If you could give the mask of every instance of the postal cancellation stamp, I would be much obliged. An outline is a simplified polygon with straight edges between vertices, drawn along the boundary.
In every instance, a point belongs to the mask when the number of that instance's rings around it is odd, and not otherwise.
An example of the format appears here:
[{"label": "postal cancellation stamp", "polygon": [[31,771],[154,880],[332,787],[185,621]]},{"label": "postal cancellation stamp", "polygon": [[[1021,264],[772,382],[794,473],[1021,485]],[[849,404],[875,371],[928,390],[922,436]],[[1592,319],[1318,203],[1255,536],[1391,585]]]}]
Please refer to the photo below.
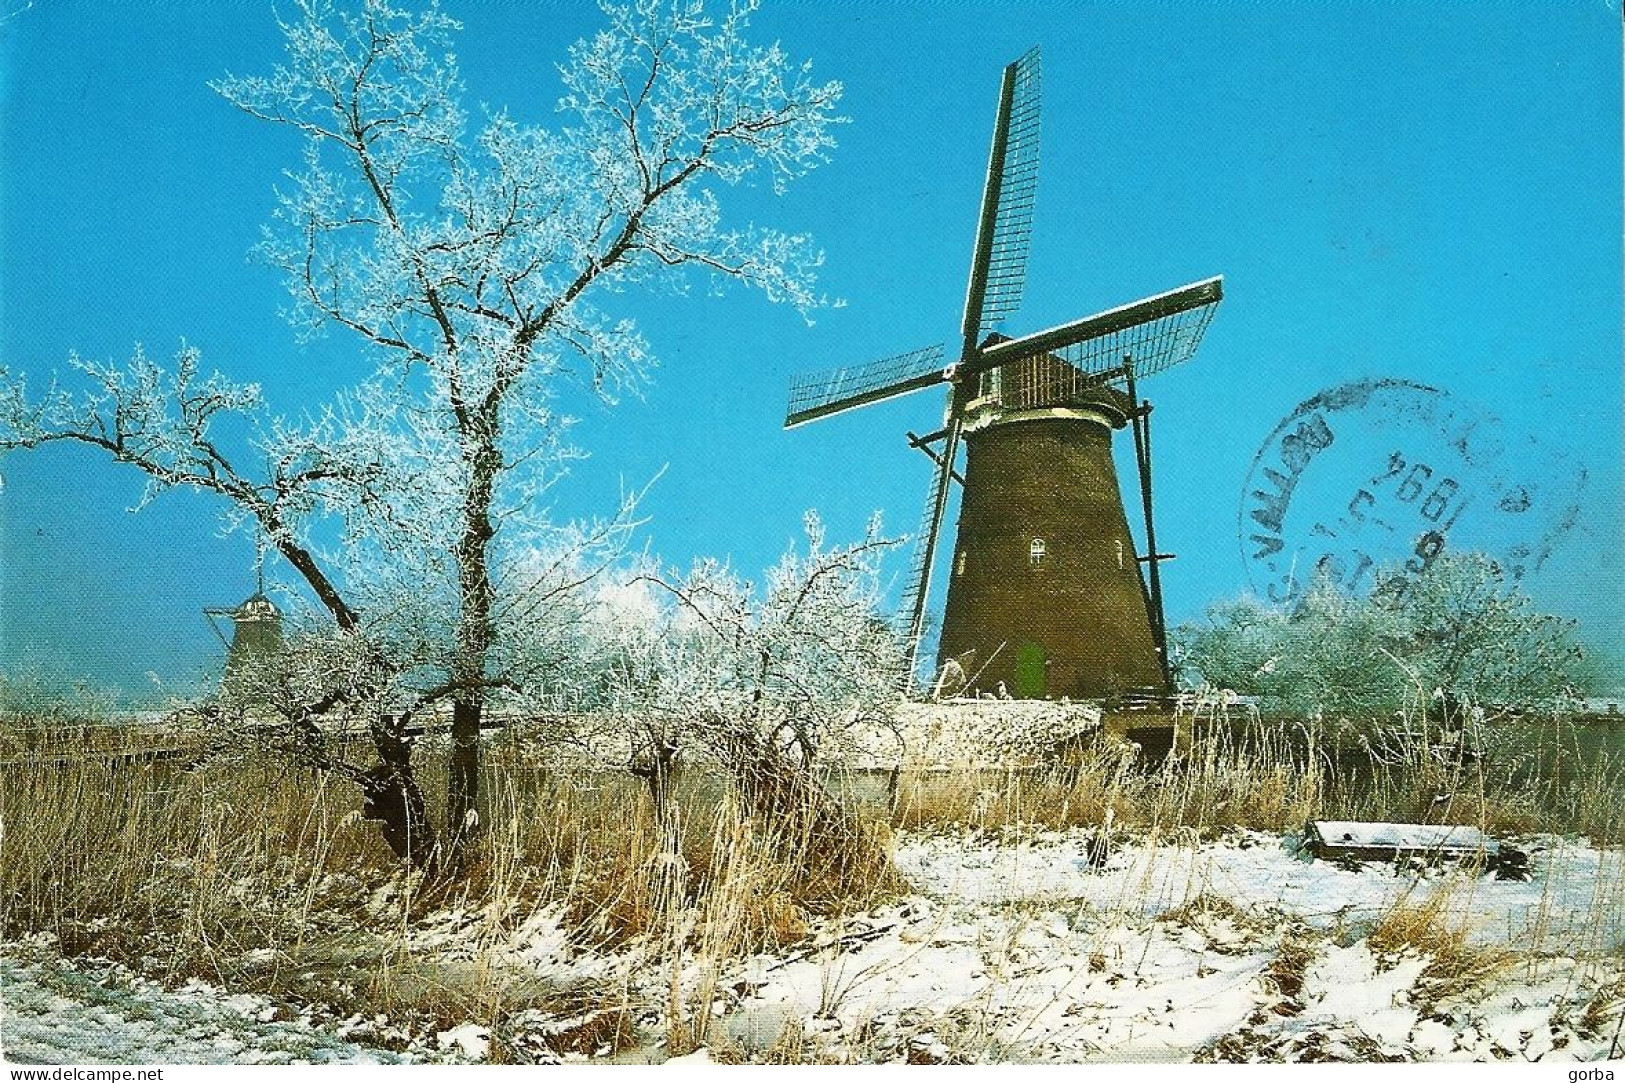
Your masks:
[{"label": "postal cancellation stamp", "polygon": [[1496,560],[1515,581],[1538,568],[1579,517],[1586,473],[1562,453],[1440,389],[1401,379],[1364,379],[1325,390],[1302,403],[1276,426],[1254,457],[1243,488],[1238,515],[1238,538],[1252,588],[1273,602],[1291,603],[1320,575],[1356,594],[1379,586],[1399,594],[1446,549],[1479,550]]}]

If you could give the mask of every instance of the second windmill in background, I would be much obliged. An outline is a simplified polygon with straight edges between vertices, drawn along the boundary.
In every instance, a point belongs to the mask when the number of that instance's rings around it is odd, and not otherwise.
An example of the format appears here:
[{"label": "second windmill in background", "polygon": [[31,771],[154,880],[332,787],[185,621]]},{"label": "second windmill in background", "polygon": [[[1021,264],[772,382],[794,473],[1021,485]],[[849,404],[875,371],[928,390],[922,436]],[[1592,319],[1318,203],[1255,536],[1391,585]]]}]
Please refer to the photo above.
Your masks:
[{"label": "second windmill in background", "polygon": [[[926,388],[946,385],[949,395],[942,429],[909,442],[932,457],[936,467],[903,606],[912,674],[916,672],[933,569],[952,482],[963,483],[961,512],[938,651],[939,667],[952,662],[973,690],[1002,688],[1020,698],[1109,696],[1138,689],[1165,691],[1170,687],[1158,566],[1150,487],[1149,404],[1138,400],[1136,381],[1192,357],[1222,295],[1222,279],[1212,278],[1028,336],[1008,339],[992,329],[1021,305],[1038,167],[1040,64],[1036,47],[1004,71],[956,361],[945,364],[946,348],[939,344],[869,364],[801,376],[792,383],[786,428]],[[1149,552],[1136,555],[1111,456],[1111,433],[1132,424]],[[957,469],[961,443],[966,447],[964,471]]]}]

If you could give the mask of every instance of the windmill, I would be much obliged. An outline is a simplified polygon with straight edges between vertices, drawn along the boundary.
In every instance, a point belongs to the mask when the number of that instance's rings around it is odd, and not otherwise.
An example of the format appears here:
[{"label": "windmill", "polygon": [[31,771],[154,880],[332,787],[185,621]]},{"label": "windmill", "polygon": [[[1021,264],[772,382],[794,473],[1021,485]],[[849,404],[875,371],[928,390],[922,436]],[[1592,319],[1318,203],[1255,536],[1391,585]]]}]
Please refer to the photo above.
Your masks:
[{"label": "windmill", "polygon": [[[871,363],[799,376],[791,383],[786,428],[931,387],[947,387],[947,404],[941,429],[907,439],[936,463],[904,602],[911,674],[916,671],[937,547],[953,481],[962,484],[961,512],[938,651],[939,665],[956,659],[974,686],[1006,688],[1022,699],[1049,696],[1097,697],[1138,689],[1167,690],[1170,684],[1158,565],[1171,556],[1156,550],[1151,497],[1150,404],[1139,399],[1137,381],[1192,357],[1222,296],[1222,278],[1214,277],[1034,334],[1011,339],[993,330],[1022,301],[1038,166],[1040,65],[1036,47],[1004,70],[956,360],[944,365],[945,346],[935,345]],[[1111,455],[1111,434],[1132,424],[1148,553],[1136,554]],[[964,472],[957,469],[960,444],[966,447]]]},{"label": "windmill", "polygon": [[[282,613],[264,592],[264,543],[262,538],[256,545],[256,592],[236,607],[206,607],[203,611],[211,627],[227,648],[225,673],[229,676],[255,659],[273,654],[282,646]],[[215,620],[224,617],[232,622],[233,632],[228,642]]]}]

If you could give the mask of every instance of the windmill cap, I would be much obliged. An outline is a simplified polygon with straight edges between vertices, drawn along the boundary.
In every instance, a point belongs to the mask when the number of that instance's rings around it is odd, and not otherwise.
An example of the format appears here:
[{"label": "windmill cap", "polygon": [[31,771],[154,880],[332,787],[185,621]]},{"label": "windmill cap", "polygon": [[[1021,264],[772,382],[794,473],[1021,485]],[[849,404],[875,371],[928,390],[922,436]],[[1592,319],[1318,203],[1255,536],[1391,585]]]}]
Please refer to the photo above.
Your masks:
[{"label": "windmill cap", "polygon": [[280,619],[281,613],[277,606],[263,593],[257,592],[238,606],[232,614],[233,621],[248,621]]},{"label": "windmill cap", "polygon": [[[990,382],[982,386],[989,392],[974,406],[1013,413],[1081,408],[1096,414],[1114,429],[1126,428],[1132,413],[1133,404],[1128,394],[1111,383],[1109,374],[1089,374],[1056,353],[1043,353],[1009,362],[985,374],[1001,373],[998,390],[994,391]],[[983,341],[983,348],[1011,339],[994,331]]]}]

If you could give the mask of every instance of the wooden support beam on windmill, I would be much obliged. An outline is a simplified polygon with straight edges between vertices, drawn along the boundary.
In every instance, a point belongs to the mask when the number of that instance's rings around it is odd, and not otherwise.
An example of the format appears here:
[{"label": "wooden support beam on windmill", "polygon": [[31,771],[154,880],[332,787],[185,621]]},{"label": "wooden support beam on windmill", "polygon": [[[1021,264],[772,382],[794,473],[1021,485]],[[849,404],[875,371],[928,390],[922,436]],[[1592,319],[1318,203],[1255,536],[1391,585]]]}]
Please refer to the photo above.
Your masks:
[{"label": "wooden support beam on windmill", "polygon": [[[1038,163],[1040,63],[1036,48],[1004,70],[967,290],[958,360],[944,365],[945,346],[930,346],[869,363],[799,377],[792,382],[786,428],[936,386],[948,391],[942,430],[909,442],[932,456],[935,467],[901,612],[915,679],[939,542],[953,480],[962,482],[960,514],[937,653],[938,661],[969,656],[985,690],[1003,685],[1020,698],[1097,698],[1137,689],[1169,688],[1165,629],[1151,503],[1148,416],[1139,409],[1136,382],[1192,357],[1222,297],[1222,278],[1210,278],[1023,337],[999,335],[994,329],[1021,304],[1034,206]],[[1136,553],[1112,457],[1111,435],[1132,423],[1147,537],[1147,559]]]},{"label": "wooden support beam on windmill", "polygon": [[[910,431],[906,433],[910,446],[922,451],[940,468],[945,464],[943,457],[931,449],[930,444],[937,442],[942,439],[945,434],[941,432],[925,437],[921,437]],[[960,473],[950,467],[952,479],[963,485],[964,479]]]}]

